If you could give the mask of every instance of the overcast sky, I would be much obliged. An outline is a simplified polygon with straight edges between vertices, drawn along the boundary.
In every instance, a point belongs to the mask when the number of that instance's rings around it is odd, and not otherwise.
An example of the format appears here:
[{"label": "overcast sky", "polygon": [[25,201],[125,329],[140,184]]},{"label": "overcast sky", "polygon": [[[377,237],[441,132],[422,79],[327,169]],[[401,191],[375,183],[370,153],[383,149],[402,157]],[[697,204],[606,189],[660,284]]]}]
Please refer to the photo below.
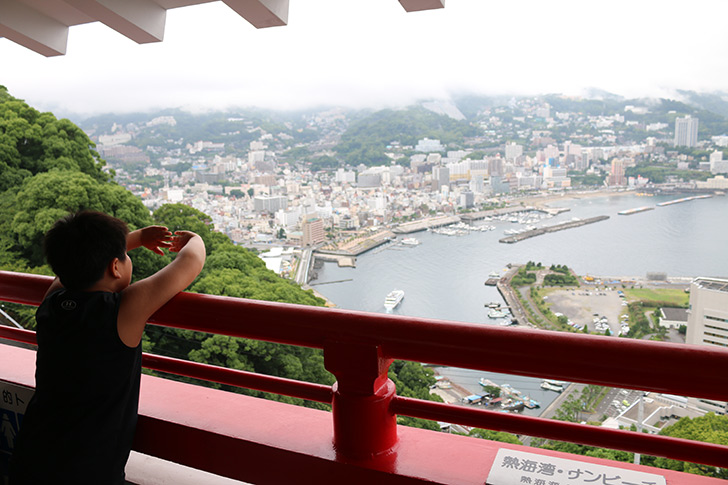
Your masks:
[{"label": "overcast sky", "polygon": [[141,46],[99,23],[71,27],[66,56],[47,58],[0,38],[0,82],[15,96],[42,110],[83,114],[191,106],[196,107],[258,106],[282,109],[327,104],[361,107],[398,106],[423,98],[446,98],[450,93],[463,91],[487,94],[579,93],[592,86],[629,97],[670,95],[675,89],[728,90],[728,0],[609,0],[447,0],[445,9],[406,13],[397,0],[290,0],[288,26],[257,30],[221,2],[168,10],[164,42]]}]

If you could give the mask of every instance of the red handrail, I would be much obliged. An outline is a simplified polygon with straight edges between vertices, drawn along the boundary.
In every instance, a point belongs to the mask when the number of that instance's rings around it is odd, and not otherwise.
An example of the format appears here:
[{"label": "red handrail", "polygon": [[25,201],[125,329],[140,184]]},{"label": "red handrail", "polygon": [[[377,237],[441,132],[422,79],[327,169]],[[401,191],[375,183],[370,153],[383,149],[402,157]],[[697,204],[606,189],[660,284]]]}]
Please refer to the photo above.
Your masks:
[{"label": "red handrail", "polygon": [[[385,452],[396,443],[396,432],[388,415],[395,413],[560,440],[632,451],[717,466],[728,464],[728,447],[658,436],[599,428],[397,397],[386,381],[386,372],[392,358],[513,374],[560,379],[609,386],[665,392],[728,401],[728,373],[696,373],[694,369],[727,368],[728,351],[713,348],[523,329],[508,329],[490,326],[386,315],[184,293],[179,295],[154,315],[152,322],[166,326],[324,349],[326,367],[338,377],[334,388],[150,355],[145,356],[145,365],[155,369],[212,381],[323,402],[333,402],[335,440],[340,443],[339,449],[352,454]],[[0,300],[38,305],[51,278],[0,271]],[[0,336],[29,341],[31,332],[0,328]]]}]

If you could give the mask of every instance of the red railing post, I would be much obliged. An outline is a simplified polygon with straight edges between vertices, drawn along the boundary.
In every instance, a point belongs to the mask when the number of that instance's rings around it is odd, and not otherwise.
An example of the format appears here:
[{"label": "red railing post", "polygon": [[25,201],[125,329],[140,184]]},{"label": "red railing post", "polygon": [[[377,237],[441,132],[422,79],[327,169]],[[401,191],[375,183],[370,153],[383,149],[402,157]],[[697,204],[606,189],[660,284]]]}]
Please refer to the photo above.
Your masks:
[{"label": "red railing post", "polygon": [[325,367],[336,376],[337,380],[333,387],[332,409],[334,434],[333,441],[337,454],[346,459],[368,459],[393,453],[397,440],[396,415],[390,410],[390,404],[396,393],[395,385],[388,377],[388,370],[392,360],[384,357],[380,346],[362,343],[334,341],[327,341],[324,347],[324,355]]}]

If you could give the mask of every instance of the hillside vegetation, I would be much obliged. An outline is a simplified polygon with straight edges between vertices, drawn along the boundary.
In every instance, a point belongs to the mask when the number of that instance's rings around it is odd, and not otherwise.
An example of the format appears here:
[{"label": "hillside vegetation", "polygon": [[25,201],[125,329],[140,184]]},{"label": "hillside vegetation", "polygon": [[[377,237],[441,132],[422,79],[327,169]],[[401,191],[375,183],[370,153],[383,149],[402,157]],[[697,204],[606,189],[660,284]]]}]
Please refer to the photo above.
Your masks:
[{"label": "hillside vegetation", "polygon": [[[323,306],[323,300],[269,270],[255,254],[234,244],[226,235],[216,232],[209,216],[197,210],[181,204],[167,204],[151,213],[137,197],[114,181],[114,172],[107,169],[87,135],[69,120],[58,120],[50,113],[41,113],[11,95],[0,85],[0,270],[52,275],[50,269],[45,263],[40,249],[43,236],[56,220],[69,212],[88,209],[101,211],[125,220],[132,230],[152,224],[166,225],[170,230],[187,229],[200,234],[206,245],[208,257],[203,271],[189,289],[194,292],[271,301]],[[149,326],[143,340],[144,351],[260,373],[331,385],[335,379],[324,367],[322,351],[315,349],[286,346],[259,341]],[[418,365],[403,365],[392,365],[391,374],[401,391],[427,398],[429,385],[435,384],[431,372]],[[134,264],[133,279],[144,278],[166,265],[172,256],[160,256],[138,248],[131,253]],[[5,309],[27,328],[34,329],[34,308],[5,303]],[[265,395],[270,398],[300,404],[301,400],[286,397]],[[256,396],[261,392],[235,389]],[[315,407],[326,407],[317,403],[303,403]]]}]

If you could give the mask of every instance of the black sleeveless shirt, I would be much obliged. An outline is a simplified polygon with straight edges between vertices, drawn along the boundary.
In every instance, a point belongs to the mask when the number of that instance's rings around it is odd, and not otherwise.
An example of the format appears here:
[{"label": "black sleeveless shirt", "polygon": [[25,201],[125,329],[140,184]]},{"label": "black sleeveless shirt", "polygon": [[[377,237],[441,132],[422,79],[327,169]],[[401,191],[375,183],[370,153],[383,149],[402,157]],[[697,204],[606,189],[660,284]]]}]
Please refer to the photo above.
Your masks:
[{"label": "black sleeveless shirt", "polygon": [[117,322],[121,294],[105,292],[81,292],[62,289],[46,297],[36,313],[38,348],[36,360],[36,391],[21,422],[11,463],[11,485],[20,484],[72,483],[77,484],[123,484],[125,467],[132,444],[137,418],[141,370],[141,344],[135,348],[127,347],[118,337]]}]

